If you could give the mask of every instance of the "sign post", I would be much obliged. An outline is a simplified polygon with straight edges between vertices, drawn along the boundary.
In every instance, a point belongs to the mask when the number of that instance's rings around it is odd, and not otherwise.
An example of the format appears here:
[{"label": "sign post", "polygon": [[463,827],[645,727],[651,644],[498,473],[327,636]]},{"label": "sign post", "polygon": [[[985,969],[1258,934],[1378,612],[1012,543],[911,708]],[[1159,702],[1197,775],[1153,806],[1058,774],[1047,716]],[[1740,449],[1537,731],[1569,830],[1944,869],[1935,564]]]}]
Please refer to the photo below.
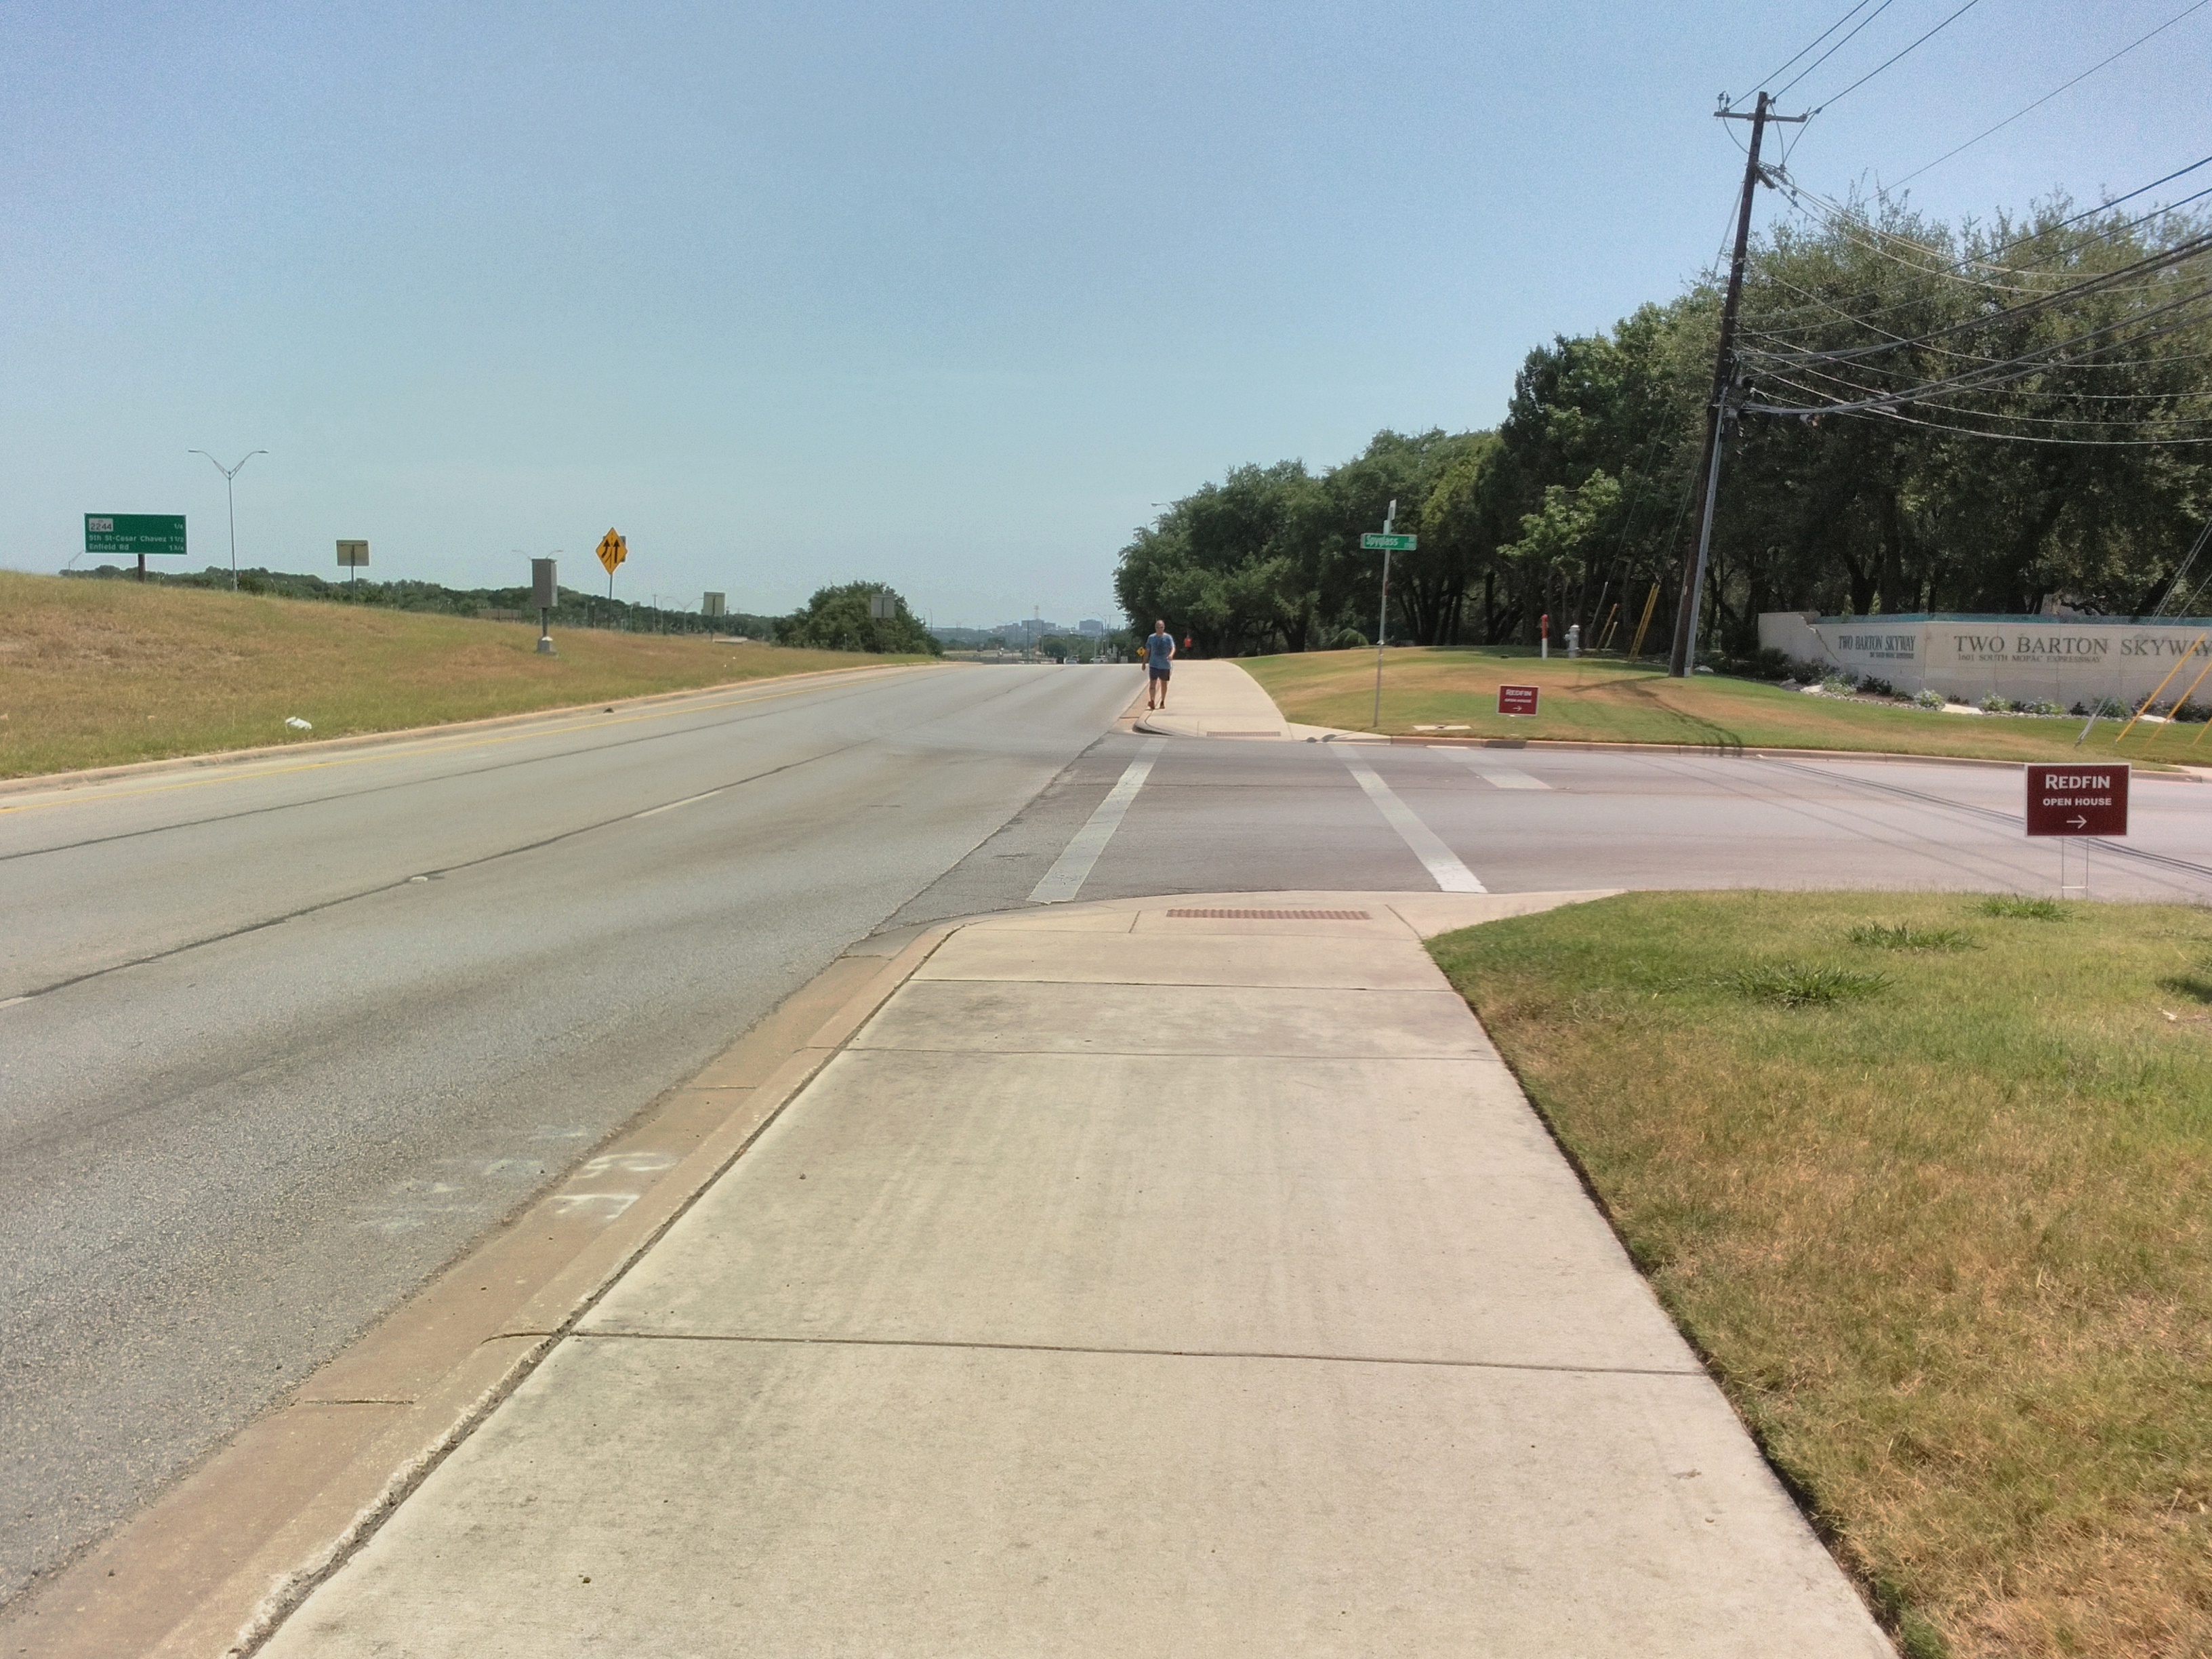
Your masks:
[{"label": "sign post", "polygon": [[369,549],[368,541],[340,539],[336,542],[337,566],[349,569],[349,584],[350,589],[357,580],[357,568],[369,564]]},{"label": "sign post", "polygon": [[2084,838],[2081,892],[2088,895],[2088,854],[2086,838],[2127,836],[2130,768],[2127,764],[2070,764],[2031,763],[2026,767],[2026,834],[2030,837],[2059,837],[2061,896],[2069,890],[2065,878],[2065,843],[2068,839]]},{"label": "sign post", "polygon": [[610,601],[613,599],[614,575],[618,567],[627,560],[626,539],[611,526],[597,547],[597,556],[608,574]]},{"label": "sign post", "polygon": [[556,655],[550,634],[550,612],[559,605],[556,562],[551,558],[533,558],[532,562],[533,602],[539,611],[541,632],[536,648],[538,654]]},{"label": "sign post", "polygon": [[1384,553],[1376,642],[1377,651],[1373,724],[1379,732],[1383,650],[1387,642],[1388,599],[1390,556],[1393,551],[1414,551],[1417,538],[1413,535],[1392,533],[1397,502],[1394,497],[1389,503],[1382,533],[1364,533],[1361,538],[1362,550],[1380,550]]},{"label": "sign post", "polygon": [[1498,691],[1497,713],[1502,716],[1521,717],[1537,715],[1540,698],[1540,688],[1534,685],[1500,685]]},{"label": "sign post", "polygon": [[184,556],[186,552],[185,518],[182,515],[101,514],[84,514],[86,555],[108,554],[137,558],[137,580],[145,580],[147,556]]}]

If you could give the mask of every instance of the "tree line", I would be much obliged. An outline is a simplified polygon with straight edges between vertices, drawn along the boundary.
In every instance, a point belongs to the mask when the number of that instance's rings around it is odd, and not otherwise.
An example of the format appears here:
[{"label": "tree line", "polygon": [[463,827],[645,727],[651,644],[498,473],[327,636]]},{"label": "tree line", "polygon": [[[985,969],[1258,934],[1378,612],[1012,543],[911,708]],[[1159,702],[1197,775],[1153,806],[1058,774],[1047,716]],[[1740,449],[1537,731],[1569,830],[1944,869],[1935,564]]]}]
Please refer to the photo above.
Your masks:
[{"label": "tree line", "polygon": [[[1747,270],[1717,498],[1701,614],[1703,656],[1749,659],[1760,611],[2031,612],[2054,598],[2089,613],[2186,612],[2211,560],[2187,568],[2212,499],[2212,293],[2203,268],[2208,220],[2183,211],[2079,210],[2057,198],[2022,216],[1948,227],[1881,197],[1838,204],[1808,201],[1755,240]],[[1370,643],[1377,624],[1380,556],[1358,546],[1396,500],[1395,528],[1418,535],[1416,552],[1392,556],[1389,637],[1422,643],[1533,643],[1547,614],[1556,636],[1579,622],[1589,643],[1630,647],[1648,611],[1644,653],[1666,650],[1694,524],[1722,302],[1716,283],[1704,279],[1594,335],[1556,337],[1528,354],[1495,429],[1378,434],[1358,457],[1316,471],[1297,460],[1240,466],[1174,503],[1121,550],[1116,592],[1133,622],[1164,617],[1211,654],[1247,654]]]},{"label": "tree line", "polygon": [[[562,586],[549,620],[556,629],[596,628],[619,631],[738,635],[796,647],[889,653],[941,654],[941,648],[901,597],[885,584],[862,581],[818,588],[805,605],[787,617],[733,612],[711,617],[699,611],[635,603]],[[333,580],[314,574],[280,572],[256,567],[234,573],[238,590],[253,594],[457,616],[534,622],[538,619],[530,586],[457,589],[422,580]],[[163,585],[228,590],[234,581],[228,568],[211,566],[200,572],[149,573]],[[134,572],[109,563],[85,570],[64,570],[64,577],[130,580]],[[888,596],[890,615],[876,617],[873,599]]]}]

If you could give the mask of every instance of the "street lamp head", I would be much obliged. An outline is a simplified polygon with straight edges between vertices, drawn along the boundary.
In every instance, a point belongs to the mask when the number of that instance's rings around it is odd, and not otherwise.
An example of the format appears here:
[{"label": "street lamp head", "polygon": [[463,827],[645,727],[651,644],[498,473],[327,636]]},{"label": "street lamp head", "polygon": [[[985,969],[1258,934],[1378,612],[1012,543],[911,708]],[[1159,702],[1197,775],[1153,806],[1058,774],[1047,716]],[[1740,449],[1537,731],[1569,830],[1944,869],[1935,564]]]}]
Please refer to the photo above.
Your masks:
[{"label": "street lamp head", "polygon": [[203,455],[225,477],[227,481],[234,477],[253,456],[270,453],[264,448],[250,452],[234,466],[226,467],[211,453],[201,449],[192,449],[187,453]]}]

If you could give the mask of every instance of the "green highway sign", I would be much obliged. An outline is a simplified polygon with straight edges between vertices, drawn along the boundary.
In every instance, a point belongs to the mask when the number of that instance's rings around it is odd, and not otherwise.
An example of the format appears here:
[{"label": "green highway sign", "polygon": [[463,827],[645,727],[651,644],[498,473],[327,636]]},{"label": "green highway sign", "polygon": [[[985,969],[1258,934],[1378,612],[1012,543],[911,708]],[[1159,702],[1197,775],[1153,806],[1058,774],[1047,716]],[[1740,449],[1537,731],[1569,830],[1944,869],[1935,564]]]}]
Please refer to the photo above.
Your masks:
[{"label": "green highway sign", "polygon": [[1366,550],[1411,551],[1416,550],[1417,538],[1410,534],[1387,534],[1369,532],[1361,537],[1361,547]]},{"label": "green highway sign", "polygon": [[186,553],[185,517],[180,515],[112,514],[84,514],[86,554],[112,554],[127,557],[154,556],[184,556]]}]

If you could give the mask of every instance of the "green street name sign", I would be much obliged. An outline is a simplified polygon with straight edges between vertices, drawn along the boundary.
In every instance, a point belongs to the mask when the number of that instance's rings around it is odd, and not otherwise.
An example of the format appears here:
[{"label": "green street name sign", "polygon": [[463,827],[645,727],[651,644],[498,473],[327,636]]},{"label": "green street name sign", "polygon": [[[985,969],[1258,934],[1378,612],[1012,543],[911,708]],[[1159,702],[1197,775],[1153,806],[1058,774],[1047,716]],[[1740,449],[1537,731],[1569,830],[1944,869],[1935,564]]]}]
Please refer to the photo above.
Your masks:
[{"label": "green street name sign", "polygon": [[134,557],[143,556],[185,556],[186,552],[185,518],[182,515],[85,514],[85,553]]},{"label": "green street name sign", "polygon": [[1361,544],[1364,550],[1412,551],[1416,550],[1417,538],[1411,534],[1385,534],[1370,532],[1362,535]]}]

